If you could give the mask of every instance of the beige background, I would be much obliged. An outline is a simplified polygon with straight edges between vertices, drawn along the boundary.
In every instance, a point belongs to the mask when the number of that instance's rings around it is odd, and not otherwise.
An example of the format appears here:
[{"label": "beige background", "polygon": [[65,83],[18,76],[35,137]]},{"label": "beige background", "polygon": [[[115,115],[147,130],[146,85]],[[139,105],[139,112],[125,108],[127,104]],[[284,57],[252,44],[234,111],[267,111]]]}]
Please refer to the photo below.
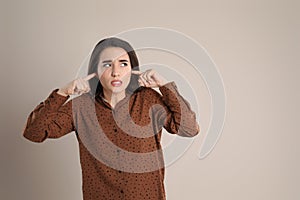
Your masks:
[{"label": "beige background", "polygon": [[153,26],[177,30],[191,37],[204,46],[217,65],[224,81],[227,98],[227,115],[222,135],[213,152],[205,160],[198,160],[197,154],[208,127],[210,114],[209,97],[205,87],[201,88],[200,100],[202,133],[179,161],[168,168],[165,181],[168,200],[195,199],[218,200],[222,199],[239,200],[267,199],[280,200],[284,199],[295,200],[300,198],[299,125],[299,58],[300,46],[299,1],[293,0],[201,1],[83,1],[44,1],[32,0],[24,1],[1,1],[1,38],[1,138],[0,153],[1,159],[0,182],[0,199],[11,200],[23,199],[34,200],[81,200],[81,174],[79,162],[78,147],[75,135],[71,134],[57,140],[48,140],[40,144],[29,142],[22,137],[22,128],[31,110],[55,88],[61,86],[74,78],[81,63],[99,39],[133,28]]}]

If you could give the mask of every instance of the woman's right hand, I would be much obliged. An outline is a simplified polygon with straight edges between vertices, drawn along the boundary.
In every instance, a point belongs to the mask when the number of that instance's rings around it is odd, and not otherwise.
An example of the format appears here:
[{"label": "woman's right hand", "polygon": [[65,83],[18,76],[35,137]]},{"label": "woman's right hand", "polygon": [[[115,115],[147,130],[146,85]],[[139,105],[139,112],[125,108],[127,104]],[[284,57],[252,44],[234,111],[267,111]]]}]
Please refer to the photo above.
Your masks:
[{"label": "woman's right hand", "polygon": [[57,93],[64,96],[72,95],[77,94],[82,95],[80,94],[86,93],[90,91],[89,82],[87,81],[96,76],[96,73],[92,73],[83,78],[78,78],[72,81],[63,87],[58,90]]}]

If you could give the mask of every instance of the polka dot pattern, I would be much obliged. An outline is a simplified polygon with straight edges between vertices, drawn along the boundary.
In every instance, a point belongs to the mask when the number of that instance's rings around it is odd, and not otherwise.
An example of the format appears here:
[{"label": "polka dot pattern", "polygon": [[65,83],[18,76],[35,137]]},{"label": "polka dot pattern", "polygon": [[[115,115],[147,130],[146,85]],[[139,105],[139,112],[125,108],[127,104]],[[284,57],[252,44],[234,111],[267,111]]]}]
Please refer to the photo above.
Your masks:
[{"label": "polka dot pattern", "polygon": [[[143,87],[130,95],[127,93],[125,98],[118,102],[114,108],[100,97],[92,98],[88,93],[67,101],[69,97],[60,96],[57,92],[58,89],[54,90],[45,101],[40,103],[29,115],[26,126],[23,133],[24,137],[34,142],[42,142],[47,138],[59,138],[75,130],[75,133],[79,144],[80,156],[80,161],[82,172],[82,187],[84,200],[140,200],[144,199],[153,200],[162,200],[166,199],[164,184],[164,177],[165,173],[162,149],[160,142],[163,127],[169,132],[173,134],[177,134],[184,137],[192,137],[199,133],[199,127],[196,121],[195,114],[191,109],[188,102],[180,95],[174,82],[171,82],[159,88],[162,94],[162,96],[153,89]],[[99,137],[99,131],[89,131],[91,127],[95,126],[95,123],[100,126],[107,140],[119,148],[112,151],[106,151],[105,146],[107,142]],[[142,154],[156,152],[153,157],[145,159],[136,159],[127,157],[124,152],[128,152]],[[91,152],[91,146],[97,152],[97,156]],[[93,114],[96,118],[96,122],[89,119]],[[151,166],[153,170],[145,170]],[[111,167],[115,164],[120,168]],[[141,170],[136,173],[136,169]],[[80,127],[88,127],[83,129]]]}]

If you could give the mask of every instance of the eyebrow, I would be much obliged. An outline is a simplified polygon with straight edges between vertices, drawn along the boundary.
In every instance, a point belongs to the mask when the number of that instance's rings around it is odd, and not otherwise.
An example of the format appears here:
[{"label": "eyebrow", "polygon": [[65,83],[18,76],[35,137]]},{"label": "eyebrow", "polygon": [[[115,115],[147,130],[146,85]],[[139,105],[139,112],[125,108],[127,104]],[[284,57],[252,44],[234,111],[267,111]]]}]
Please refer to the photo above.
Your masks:
[{"label": "eyebrow", "polygon": [[[113,61],[111,60],[106,60],[102,61],[102,63],[108,63]],[[120,62],[128,62],[128,60],[124,59],[120,60],[118,61]]]}]

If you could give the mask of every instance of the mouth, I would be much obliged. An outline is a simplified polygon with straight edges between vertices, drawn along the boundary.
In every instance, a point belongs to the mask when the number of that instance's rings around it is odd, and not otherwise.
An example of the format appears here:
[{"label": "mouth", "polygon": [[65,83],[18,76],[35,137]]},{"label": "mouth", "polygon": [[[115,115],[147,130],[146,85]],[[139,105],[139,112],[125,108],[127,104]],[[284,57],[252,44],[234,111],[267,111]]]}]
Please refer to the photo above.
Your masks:
[{"label": "mouth", "polygon": [[122,85],[122,81],[120,80],[113,80],[112,82],[111,80],[111,85],[114,87],[118,87]]}]

